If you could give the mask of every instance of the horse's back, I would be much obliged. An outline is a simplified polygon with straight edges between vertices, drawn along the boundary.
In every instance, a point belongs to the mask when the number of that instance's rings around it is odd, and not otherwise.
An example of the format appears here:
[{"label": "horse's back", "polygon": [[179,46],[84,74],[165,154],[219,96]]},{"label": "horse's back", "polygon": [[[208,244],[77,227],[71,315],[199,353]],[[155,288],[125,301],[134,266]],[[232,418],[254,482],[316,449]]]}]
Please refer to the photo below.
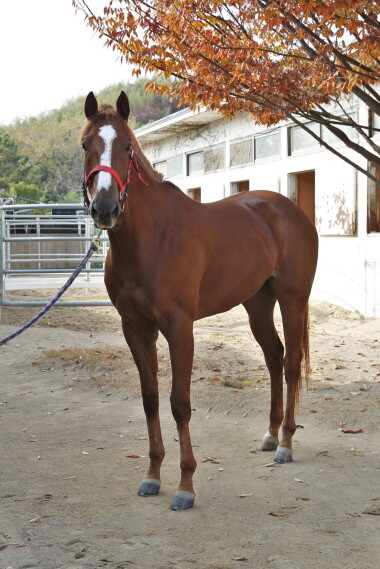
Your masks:
[{"label": "horse's back", "polygon": [[[315,226],[299,206],[283,195],[272,191],[264,190],[244,192],[236,194],[218,202],[206,204],[216,215],[216,225],[225,219],[225,235],[230,234],[253,239],[255,235],[276,250],[276,254],[282,253],[291,255],[291,248],[295,254],[295,249],[304,246],[305,250],[309,250],[311,256],[315,258],[318,240]],[[214,215],[210,214],[210,226]]]}]

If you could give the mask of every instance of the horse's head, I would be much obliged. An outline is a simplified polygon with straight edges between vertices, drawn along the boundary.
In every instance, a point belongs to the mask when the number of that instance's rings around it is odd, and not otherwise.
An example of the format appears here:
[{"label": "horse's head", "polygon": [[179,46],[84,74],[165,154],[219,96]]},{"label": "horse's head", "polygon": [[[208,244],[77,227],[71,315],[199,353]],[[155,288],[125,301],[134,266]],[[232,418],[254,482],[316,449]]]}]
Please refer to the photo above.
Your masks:
[{"label": "horse's head", "polygon": [[113,227],[124,206],[126,191],[132,158],[129,131],[127,124],[130,109],[127,95],[123,90],[117,100],[116,111],[111,105],[103,105],[99,107],[94,94],[90,91],[85,102],[85,114],[88,120],[82,136],[82,146],[85,152],[84,189],[85,201],[96,225],[100,228],[109,229]]}]

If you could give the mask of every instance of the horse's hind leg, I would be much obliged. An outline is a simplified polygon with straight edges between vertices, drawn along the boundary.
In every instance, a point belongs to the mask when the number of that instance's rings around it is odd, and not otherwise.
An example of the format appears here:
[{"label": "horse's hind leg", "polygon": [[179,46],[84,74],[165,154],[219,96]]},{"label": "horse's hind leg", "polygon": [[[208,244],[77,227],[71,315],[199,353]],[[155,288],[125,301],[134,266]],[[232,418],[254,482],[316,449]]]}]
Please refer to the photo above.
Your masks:
[{"label": "horse's hind leg", "polygon": [[146,417],[149,440],[149,450],[150,464],[146,478],[142,482],[138,491],[138,495],[143,496],[150,496],[158,494],[160,487],[160,469],[165,453],[161,432],[159,414],[159,400],[157,378],[157,370],[158,366],[157,359],[156,342],[158,335],[158,329],[147,322],[141,322],[137,325],[131,325],[123,320],[122,325],[125,338],[130,348],[139,372],[144,409]]},{"label": "horse's hind leg", "polygon": [[301,385],[301,364],[303,357],[308,358],[308,332],[307,328],[308,312],[308,308],[307,299],[292,296],[288,295],[285,299],[279,296],[279,300],[282,316],[286,350],[284,364],[287,393],[285,414],[282,429],[282,436],[274,460],[279,463],[292,462],[292,438],[296,430],[295,411]]},{"label": "horse's hind leg", "polygon": [[270,289],[268,281],[257,294],[244,304],[248,314],[251,329],[256,340],[262,348],[271,379],[271,398],[270,421],[268,432],[264,435],[261,449],[265,451],[276,450],[279,441],[278,436],[279,428],[283,419],[283,358],[284,348],[275,328],[273,320],[273,312],[276,300]]}]

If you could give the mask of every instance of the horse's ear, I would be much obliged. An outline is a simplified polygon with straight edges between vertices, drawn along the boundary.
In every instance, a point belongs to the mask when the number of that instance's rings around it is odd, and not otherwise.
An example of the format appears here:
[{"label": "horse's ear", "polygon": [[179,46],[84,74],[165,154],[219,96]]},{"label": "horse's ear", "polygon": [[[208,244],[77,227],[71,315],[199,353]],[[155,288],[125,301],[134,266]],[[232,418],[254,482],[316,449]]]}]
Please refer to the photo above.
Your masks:
[{"label": "horse's ear", "polygon": [[124,118],[122,119],[128,120],[129,115],[130,111],[129,101],[127,96],[125,92],[123,91],[122,90],[117,100],[117,102],[116,106],[118,113]]},{"label": "horse's ear", "polygon": [[93,92],[91,91],[87,96],[85,102],[84,111],[85,109],[85,116],[89,119],[95,115],[97,113],[98,109],[98,105],[97,100]]}]

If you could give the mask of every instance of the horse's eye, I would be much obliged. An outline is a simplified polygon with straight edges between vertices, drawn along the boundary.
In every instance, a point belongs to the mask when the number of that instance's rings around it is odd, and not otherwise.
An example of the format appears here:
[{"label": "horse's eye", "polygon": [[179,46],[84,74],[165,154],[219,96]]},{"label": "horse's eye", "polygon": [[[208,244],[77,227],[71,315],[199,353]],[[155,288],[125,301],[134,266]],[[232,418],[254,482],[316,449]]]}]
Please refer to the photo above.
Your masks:
[{"label": "horse's eye", "polygon": [[126,146],[126,151],[128,152],[131,148],[131,143],[128,143]]},{"label": "horse's eye", "polygon": [[83,142],[82,145],[83,150],[86,151],[88,150],[88,148],[85,142]]}]

